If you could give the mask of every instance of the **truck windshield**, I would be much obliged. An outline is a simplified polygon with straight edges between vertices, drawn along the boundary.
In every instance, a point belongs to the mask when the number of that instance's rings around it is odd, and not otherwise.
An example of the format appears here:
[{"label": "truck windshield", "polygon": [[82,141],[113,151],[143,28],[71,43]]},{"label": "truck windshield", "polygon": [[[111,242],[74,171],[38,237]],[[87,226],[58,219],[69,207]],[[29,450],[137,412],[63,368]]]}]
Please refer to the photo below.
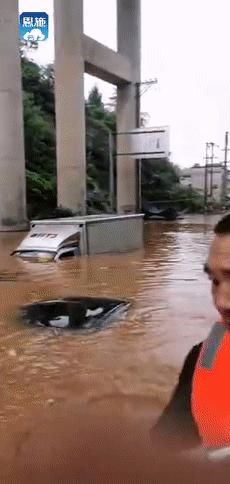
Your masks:
[{"label": "truck windshield", "polygon": [[56,254],[55,252],[35,251],[22,251],[16,253],[17,256],[24,260],[27,260],[41,262],[48,262],[53,261],[54,258]]}]

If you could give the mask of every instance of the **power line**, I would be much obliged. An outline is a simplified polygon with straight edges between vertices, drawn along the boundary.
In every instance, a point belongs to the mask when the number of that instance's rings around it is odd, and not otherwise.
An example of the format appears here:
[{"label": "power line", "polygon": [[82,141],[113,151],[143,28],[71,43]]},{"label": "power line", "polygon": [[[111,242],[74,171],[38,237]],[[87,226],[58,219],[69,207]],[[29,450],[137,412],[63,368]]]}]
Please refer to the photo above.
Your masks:
[{"label": "power line", "polygon": [[[154,79],[152,79],[140,82],[135,85],[137,85],[137,89],[139,89],[139,95],[140,97],[144,95],[152,86],[158,83],[158,79],[156,78]],[[143,87],[144,85],[144,88],[141,93],[141,87]]]}]

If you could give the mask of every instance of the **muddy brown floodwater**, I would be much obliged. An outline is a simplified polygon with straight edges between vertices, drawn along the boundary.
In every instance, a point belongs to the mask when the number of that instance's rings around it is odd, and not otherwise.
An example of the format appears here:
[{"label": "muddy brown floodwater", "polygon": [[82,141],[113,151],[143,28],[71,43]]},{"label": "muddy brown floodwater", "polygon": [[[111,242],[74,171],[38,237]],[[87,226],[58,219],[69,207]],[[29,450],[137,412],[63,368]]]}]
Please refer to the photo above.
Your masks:
[{"label": "muddy brown floodwater", "polygon": [[[93,421],[120,422],[114,427],[129,425],[139,436],[147,433],[169,399],[184,358],[191,346],[202,340],[216,317],[209,293],[209,283],[202,271],[216,217],[195,216],[176,223],[146,223],[145,228],[145,250],[133,253],[118,255],[107,255],[82,258],[57,264],[30,264],[11,258],[10,253],[25,234],[0,234],[0,358],[1,380],[0,406],[1,456],[9,459],[19,451],[16,433],[29,436],[31,422],[37,425],[36,435],[41,424],[53,420],[52,428],[62,433],[57,439],[64,442],[71,441],[71,428],[89,428]],[[22,304],[40,299],[78,295],[108,296],[126,298],[133,303],[127,315],[104,330],[90,334],[56,334],[53,330],[40,328],[28,328],[16,323],[14,316],[16,309]],[[100,431],[95,429],[94,444],[97,448]],[[82,408],[78,413],[78,423],[74,411],[78,408]],[[44,482],[53,482],[49,476]],[[48,456],[52,462],[52,453]]]}]

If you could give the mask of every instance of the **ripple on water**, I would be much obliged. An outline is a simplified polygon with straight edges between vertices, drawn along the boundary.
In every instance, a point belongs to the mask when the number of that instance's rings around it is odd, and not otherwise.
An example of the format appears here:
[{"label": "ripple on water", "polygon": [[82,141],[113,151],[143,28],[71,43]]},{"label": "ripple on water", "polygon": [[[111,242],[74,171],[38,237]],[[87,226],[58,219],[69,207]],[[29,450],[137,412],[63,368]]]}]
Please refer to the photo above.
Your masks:
[{"label": "ripple on water", "polygon": [[[49,400],[71,401],[104,401],[108,398],[125,406],[128,413],[134,404],[136,409],[153,408],[165,405],[171,392],[184,357],[191,346],[204,337],[214,316],[209,293],[209,284],[201,271],[212,235],[213,220],[194,217],[176,224],[151,223],[146,226],[146,249],[128,254],[95,256],[56,264],[24,264],[8,256],[22,236],[0,236],[0,350],[0,359],[2,382],[0,422],[25,414],[27,408],[42,405]],[[127,316],[100,333],[84,334],[58,334],[38,328],[23,328],[14,322],[13,315],[18,306],[39,299],[62,297],[78,295],[106,296],[128,298],[133,304]]]}]

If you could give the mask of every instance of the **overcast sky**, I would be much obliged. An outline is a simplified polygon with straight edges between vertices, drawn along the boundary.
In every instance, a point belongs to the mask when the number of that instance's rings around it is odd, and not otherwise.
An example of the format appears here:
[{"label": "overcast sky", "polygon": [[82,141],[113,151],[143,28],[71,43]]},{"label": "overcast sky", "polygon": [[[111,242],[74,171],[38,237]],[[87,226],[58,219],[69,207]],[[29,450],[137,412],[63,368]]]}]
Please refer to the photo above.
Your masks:
[{"label": "overcast sky", "polygon": [[[230,0],[157,0],[142,0],[142,80],[158,77],[158,85],[151,88],[142,98],[141,109],[150,115],[149,126],[170,125],[170,149],[172,153],[172,161],[182,166],[189,166],[196,162],[203,162],[206,141],[213,141],[223,148],[225,131],[230,129],[230,63],[229,59],[230,43],[229,33],[230,13]],[[112,48],[116,49],[116,0],[84,0],[84,27],[85,33]],[[53,0],[19,0],[19,11],[46,11],[50,16],[50,31],[49,40],[40,43],[38,52],[32,56],[40,63],[48,63],[54,60],[53,20]],[[112,86],[86,75],[85,89],[86,93],[96,82],[103,93],[105,103],[113,91]],[[223,157],[222,152],[217,147],[215,155]],[[106,20],[104,23],[102,11]]]}]

